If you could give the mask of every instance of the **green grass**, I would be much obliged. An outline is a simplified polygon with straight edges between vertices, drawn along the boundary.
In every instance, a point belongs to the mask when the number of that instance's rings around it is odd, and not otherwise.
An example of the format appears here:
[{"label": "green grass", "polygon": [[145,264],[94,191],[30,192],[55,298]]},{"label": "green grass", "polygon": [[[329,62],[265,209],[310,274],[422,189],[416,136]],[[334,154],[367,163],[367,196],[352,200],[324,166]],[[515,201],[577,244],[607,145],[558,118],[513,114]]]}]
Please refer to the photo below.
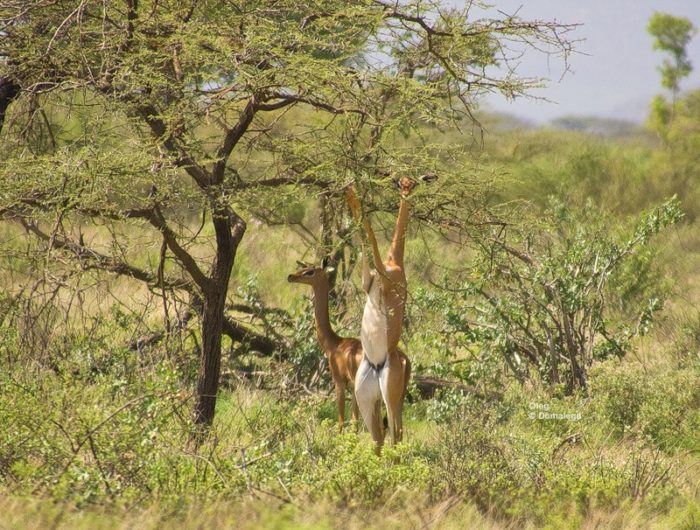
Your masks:
[{"label": "green grass", "polygon": [[[365,427],[338,432],[334,399],[327,375],[307,390],[297,383],[296,373],[316,370],[319,357],[308,312],[309,289],[285,281],[299,257],[311,262],[318,258],[292,230],[250,222],[234,268],[231,302],[248,298],[290,311],[295,329],[280,329],[289,339],[290,361],[280,362],[226,350],[225,369],[249,365],[263,372],[262,388],[233,379],[220,391],[214,428],[201,445],[194,443],[190,415],[198,331],[137,353],[124,347],[134,336],[163,325],[157,296],[127,280],[110,278],[83,292],[82,309],[67,310],[68,292],[60,292],[48,314],[36,315],[44,292],[23,306],[11,307],[0,297],[0,515],[0,528],[390,528],[545,528],[700,529],[700,323],[700,273],[700,229],[695,212],[700,188],[692,168],[681,174],[672,156],[647,139],[622,139],[614,143],[558,131],[514,131],[488,143],[479,163],[483,175],[504,174],[491,201],[518,201],[539,213],[551,194],[581,208],[590,198],[612,216],[611,230],[620,230],[642,209],[678,192],[690,215],[653,247],[652,258],[670,298],[650,334],[636,341],[628,358],[594,363],[590,373],[590,395],[565,396],[534,381],[521,386],[503,375],[502,362],[481,366],[471,350],[444,333],[445,311],[454,295],[435,291],[431,285],[445,274],[469,275],[473,250],[446,242],[426,227],[412,227],[408,243],[410,295],[405,347],[416,372],[459,378],[503,393],[503,400],[489,403],[447,391],[426,402],[415,398],[404,410],[405,441],[376,458]],[[0,227],[0,278],[4,291],[15,294],[36,277],[22,230],[4,223]],[[154,265],[158,250],[143,227],[133,226],[132,235],[141,243],[132,250],[138,266]],[[363,297],[355,290],[339,330],[356,336]],[[313,233],[318,232],[318,214],[311,200],[293,208]],[[110,241],[100,229],[90,228],[85,235],[107,249]],[[576,419],[543,419],[539,412],[572,414]],[[392,227],[391,216],[376,215],[376,226]],[[82,275],[80,282],[97,282],[97,275]],[[206,258],[205,243],[194,252]],[[387,237],[378,229],[383,249]]]},{"label": "green grass", "polygon": [[[41,528],[57,519],[57,528],[154,528],[164,524],[174,528],[214,526],[237,520],[242,528],[264,528],[417,527],[433,517],[437,528],[455,528],[466,521],[491,528],[589,528],[595,521],[621,528],[691,528],[698,507],[698,453],[693,441],[698,419],[697,392],[700,369],[696,366],[654,377],[641,375],[636,365],[615,362],[604,365],[592,375],[594,395],[555,399],[540,390],[509,386],[502,402],[487,404],[470,397],[447,402],[449,409],[436,409],[433,402],[416,402],[405,407],[406,440],[397,450],[387,447],[381,459],[374,456],[369,433],[349,427],[338,434],[333,396],[240,388],[222,393],[213,432],[203,445],[194,446],[189,437],[187,396],[178,392],[178,373],[170,369],[127,370],[125,382],[116,388],[112,377],[83,374],[62,377],[45,373],[41,380],[19,374],[2,376],[2,425],[12,425],[1,435],[2,487],[5,493],[0,523],[6,527]],[[543,411],[581,414],[574,420],[531,419],[530,413]]]}]

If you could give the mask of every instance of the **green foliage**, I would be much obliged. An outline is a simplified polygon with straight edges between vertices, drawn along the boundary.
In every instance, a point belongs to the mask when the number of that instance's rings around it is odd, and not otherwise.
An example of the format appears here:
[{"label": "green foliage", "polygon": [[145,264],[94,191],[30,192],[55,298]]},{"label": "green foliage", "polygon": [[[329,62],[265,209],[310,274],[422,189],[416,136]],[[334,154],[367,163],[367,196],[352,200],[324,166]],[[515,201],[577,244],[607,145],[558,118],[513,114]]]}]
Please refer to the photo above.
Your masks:
[{"label": "green foliage", "polygon": [[648,32],[654,39],[653,49],[670,54],[672,61],[665,59],[659,70],[662,76],[662,86],[676,94],[679,89],[679,81],[691,72],[692,66],[687,56],[686,46],[697,30],[693,24],[686,17],[678,17],[665,13],[655,12],[649,20],[647,27]]},{"label": "green foliage", "polygon": [[685,369],[652,373],[641,368],[622,370],[616,369],[610,364],[605,364],[595,371],[592,390],[597,396],[596,404],[598,416],[604,418],[614,434],[619,437],[628,436],[641,436],[649,439],[655,446],[668,452],[681,448],[694,450],[698,447],[697,431],[700,420],[700,389],[697,370]]},{"label": "green foliage", "polygon": [[[299,184],[306,193],[316,193],[318,182],[336,192],[346,184],[347,172],[373,180],[390,159],[418,170],[430,162],[396,148],[395,135],[411,134],[419,124],[453,125],[464,121],[480,87],[514,96],[537,84],[537,80],[516,78],[511,72],[501,80],[486,72],[502,42],[536,40],[565,55],[571,48],[563,37],[567,25],[530,23],[515,16],[497,22],[469,17],[467,11],[441,10],[439,6],[416,1],[392,10],[380,3],[327,1],[321,13],[313,2],[265,2],[238,7],[224,2],[183,8],[165,2],[136,2],[128,8],[89,0],[78,11],[64,2],[45,9],[32,3],[24,11],[11,2],[0,3],[2,19],[15,20],[1,36],[4,56],[13,60],[0,62],[0,76],[21,80],[22,86],[40,88],[22,94],[18,105],[27,105],[41,112],[16,113],[16,126],[6,132],[9,145],[7,171],[0,183],[25,182],[27,187],[3,189],[3,208],[32,208],[32,215],[61,208],[91,217],[124,221],[135,217],[131,209],[152,208],[156,200],[178,234],[176,209],[195,211],[210,208],[201,192],[209,172],[217,175],[210,179],[236,208],[271,222],[298,223],[304,207],[292,201],[291,185]],[[387,65],[372,59],[378,53],[393,58]],[[369,134],[375,138],[367,149],[361,148]],[[27,132],[37,132],[35,145]]]},{"label": "green foliage", "polygon": [[168,476],[169,467],[159,452],[169,443],[182,444],[182,438],[173,439],[172,424],[182,412],[182,402],[178,397],[178,377],[163,368],[135,394],[135,388],[122,379],[88,385],[78,377],[69,374],[58,376],[47,374],[38,382],[4,376],[1,385],[13,392],[3,392],[2,403],[3,422],[13,427],[4,433],[2,459],[4,463],[2,475],[4,484],[14,484],[17,492],[37,489],[58,499],[70,499],[78,503],[89,503],[108,498],[132,502],[140,497],[144,490],[156,488],[160,482],[174,479]]},{"label": "green foliage", "polygon": [[[0,172],[0,213],[32,234],[34,248],[48,259],[38,262],[42,271],[67,268],[71,264],[135,279],[162,294],[164,308],[187,298],[192,310],[201,316],[202,337],[196,421],[208,425],[212,421],[221,361],[221,337],[230,276],[249,220],[296,227],[307,236],[306,246],[345,248],[348,239],[325,224],[320,245],[302,223],[311,204],[323,193],[323,215],[345,223],[342,212],[331,212],[349,181],[357,181],[358,190],[387,190],[397,174],[431,174],[451,149],[420,137],[420,128],[455,128],[475,122],[471,109],[482,90],[514,97],[539,84],[537,79],[518,78],[500,50],[510,42],[546,47],[549,53],[566,57],[572,48],[565,36],[572,26],[497,15],[497,19],[471,17],[468,10],[446,10],[438,3],[418,1],[393,6],[379,2],[332,0],[320,7],[316,1],[194,2],[185,7],[173,2],[131,1],[124,4],[86,0],[77,8],[67,2],[19,4],[0,0],[1,77],[21,87],[2,137],[8,146]],[[467,174],[452,165],[450,202],[431,214],[435,221],[452,216]],[[98,226],[101,237],[84,238],[85,227]],[[250,330],[238,325],[233,337],[251,336]],[[133,235],[137,230],[148,234],[139,242]],[[421,147],[402,145],[409,138]]]},{"label": "green foliage", "polygon": [[662,140],[666,141],[668,134],[667,130],[673,116],[673,109],[670,103],[665,99],[663,95],[657,95],[652,99],[650,113],[647,123],[647,125],[661,136]]},{"label": "green foliage", "polygon": [[469,398],[465,397],[459,390],[449,389],[445,389],[439,393],[437,399],[431,400],[426,407],[426,417],[438,424],[442,424],[447,423],[452,420],[457,413],[463,408],[465,403]]},{"label": "green foliage", "polygon": [[409,445],[400,445],[386,448],[381,458],[375,455],[373,447],[360,439],[356,434],[349,433],[338,436],[334,434],[328,451],[318,463],[318,475],[314,477],[315,487],[324,493],[345,503],[368,505],[380,505],[390,500],[397,490],[416,493],[423,488],[430,474],[429,463],[416,454]]},{"label": "green foliage", "polygon": [[[614,127],[621,136],[602,140],[564,131],[511,131],[486,144],[478,165],[468,158],[476,147],[453,129],[468,123],[475,88],[518,94],[532,82],[491,78],[503,45],[558,36],[514,16],[502,21],[474,20],[467,11],[441,11],[432,3],[325,2],[321,12],[315,2],[194,3],[192,12],[173,3],[141,1],[131,27],[126,5],[98,2],[17,3],[0,1],[3,19],[28,8],[0,37],[12,60],[0,62],[0,76],[19,76],[27,90],[11,107],[1,138],[5,149],[0,182],[0,244],[0,526],[264,527],[593,527],[695,527],[697,520],[697,459],[700,410],[697,318],[687,316],[696,288],[700,91],[671,102],[658,97],[654,119],[664,130],[664,150],[645,133]],[[404,412],[405,442],[376,456],[365,428],[338,433],[328,375],[314,332],[311,302],[284,283],[291,260],[331,248],[347,255],[336,291],[344,296],[350,328],[364,298],[352,295],[353,259],[342,189],[353,178],[382,235],[393,227],[396,195],[388,190],[395,174],[439,173],[436,186],[416,189],[407,253],[411,284],[404,346],[416,374],[429,374],[504,395],[488,401],[449,388],[422,402],[414,386]],[[219,237],[212,221],[221,207],[235,209],[249,224],[234,270],[226,314],[283,346],[266,358],[244,341],[230,343],[216,419],[207,438],[193,436],[189,390],[197,375],[201,333],[174,320],[162,341],[130,346],[143,332],[164,331],[163,304],[180,317],[199,290],[155,214],[162,216],[180,247],[208,272]],[[653,28],[660,49],[671,54],[661,73],[676,86],[690,67],[684,50],[693,27],[668,19]],[[262,105],[224,160],[223,178],[203,190],[192,174],[217,175],[223,137],[241,123],[250,100]],[[590,392],[575,392],[573,357]],[[577,417],[540,418],[532,412],[545,408]],[[592,129],[598,122],[568,119],[563,126]],[[25,504],[44,503],[46,511],[36,515]],[[115,280],[94,271],[106,270],[129,279]],[[671,238],[660,237],[670,225],[679,226]],[[152,291],[133,289],[135,276]],[[237,376],[246,371],[258,374],[252,381]],[[652,208],[673,193],[680,197]],[[512,373],[526,382],[510,385]]]},{"label": "green foliage", "polygon": [[[426,349],[430,354],[428,363],[419,357],[416,370],[449,379],[457,379],[472,385],[483,385],[489,388],[498,387],[502,374],[502,359],[497,352],[484,351],[477,355],[472,354],[477,337],[472,331],[468,314],[464,312],[464,307],[456,302],[455,293],[449,289],[429,288],[419,288],[414,291],[410,310],[415,318],[423,317],[420,330],[413,337],[414,346],[409,350],[418,353],[425,353]],[[439,421],[449,416],[462,401],[460,393],[448,390],[443,393],[440,399],[428,404],[428,412],[434,420]],[[443,281],[447,283],[448,279],[444,276]]]},{"label": "green foliage", "polygon": [[598,395],[598,401],[601,407],[600,416],[605,417],[610,424],[614,433],[618,436],[622,436],[626,432],[628,432],[636,425],[640,409],[647,398],[648,390],[648,379],[641,376],[640,370],[621,371],[609,370],[596,374],[592,391]]},{"label": "green foliage", "polygon": [[[537,522],[538,526],[548,523],[559,528],[558,514],[566,514],[567,525],[571,525],[571,519],[580,520],[589,510],[614,508],[621,505],[626,498],[642,499],[653,493],[656,506],[667,506],[676,491],[668,471],[672,465],[666,458],[641,444],[621,464],[609,455],[600,454],[600,448],[590,447],[588,451],[579,445],[582,430],[552,436],[546,420],[529,420],[529,428],[517,424],[517,417],[504,421],[495,408],[472,404],[459,409],[448,424],[440,430],[440,444],[435,464],[436,472],[432,479],[436,491],[442,494],[464,492],[483,510]],[[588,443],[597,444],[591,439]]]},{"label": "green foliage", "polygon": [[[632,338],[647,333],[653,316],[661,307],[658,292],[636,292],[645,282],[634,283],[634,288],[621,277],[617,287],[627,285],[627,289],[612,290],[610,283],[626,261],[662,229],[679,221],[683,216],[677,200],[673,199],[641,216],[634,227],[619,241],[609,230],[604,216],[590,204],[583,212],[576,212],[561,203],[554,203],[547,216],[552,225],[518,235],[520,243],[516,246],[504,237],[487,241],[471,279],[463,283],[460,293],[461,315],[456,330],[488,355],[495,352],[503,358],[512,374],[522,381],[533,371],[543,382],[553,385],[565,384],[566,393],[587,386],[586,371],[593,361],[605,359],[612,355],[622,357],[630,350]],[[608,308],[611,297],[621,297],[619,304],[626,305],[645,296],[634,312],[634,322],[616,322]],[[624,273],[639,279],[646,273],[654,277],[654,271],[637,260],[638,268]]]},{"label": "green foliage", "polygon": [[661,86],[672,93],[672,102],[668,103],[662,95],[655,96],[651,104],[651,111],[648,124],[661,138],[664,142],[668,142],[668,129],[675,116],[676,102],[680,89],[680,81],[691,73],[692,65],[688,57],[686,48],[688,43],[697,32],[697,28],[686,17],[678,17],[665,13],[655,12],[649,20],[646,31],[654,38],[653,48],[669,54],[671,59],[664,58],[662,64],[658,69],[661,74]]},{"label": "green foliage", "polygon": [[[660,512],[676,505],[682,483],[668,470],[674,450],[697,447],[699,373],[695,368],[652,375],[607,363],[591,374],[592,398],[544,401],[554,410],[581,410],[584,418],[579,421],[529,419],[530,403],[549,399],[544,395],[513,386],[500,403],[446,394],[431,403],[406,404],[407,441],[394,448],[386,446],[381,457],[376,457],[367,432],[338,432],[334,417],[320,421],[318,411],[333,399],[288,393],[278,388],[264,391],[241,388],[225,393],[209,438],[198,444],[193,443],[187,395],[181,391],[183,373],[163,359],[157,364],[144,364],[137,353],[122,352],[109,340],[114,334],[82,339],[66,351],[57,371],[41,367],[41,378],[24,369],[1,376],[0,421],[9,426],[0,437],[0,488],[16,495],[36,494],[91,510],[108,507],[119,512],[158,508],[174,522],[187,517],[191,506],[226,502],[232,509],[256,498],[276,503],[273,512],[282,517],[281,503],[306,506],[331,504],[336,511],[359,514],[390,509],[409,514],[412,509],[427,509],[447,498],[461,498],[491,517],[539,525],[566,526],[557,514],[568,513],[567,520],[583,521],[593,513],[620,510],[630,500]],[[111,350],[120,362],[100,364],[99,372],[76,369],[85,362],[85,351]],[[629,425],[614,433],[624,441],[634,436],[633,449],[609,443],[609,426]],[[115,330],[131,323],[128,316],[118,311],[101,324]],[[432,411],[423,417],[420,411],[427,406]]]},{"label": "green foliage", "polygon": [[695,191],[695,183],[697,175],[695,162],[695,158],[700,142],[700,135],[696,127],[698,116],[700,116],[700,91],[696,90],[688,93],[676,104],[673,124],[668,130],[668,144],[670,155],[668,162],[678,175],[677,178],[684,179],[680,182],[691,182],[693,186],[690,191]]},{"label": "green foliage", "polygon": [[[614,140],[557,130],[531,130],[500,135],[498,141],[486,145],[484,158],[489,165],[500,168],[501,181],[493,193],[492,202],[528,200],[540,211],[547,209],[550,195],[570,206],[582,208],[591,199],[598,207],[612,215],[615,222],[623,222],[671,196],[677,195],[688,222],[693,222],[699,214],[700,194],[697,153],[700,149],[700,137],[696,128],[700,115],[699,92],[694,89],[678,99],[673,110],[674,117],[664,134],[665,144],[660,150],[654,138],[641,129],[618,140]],[[665,99],[664,111],[670,117],[671,103]]]},{"label": "green foliage", "polygon": [[672,351],[677,360],[679,367],[685,368],[700,364],[700,319],[697,315],[693,317],[683,320],[675,334],[675,339],[672,347]]},{"label": "green foliage", "polygon": [[[667,197],[676,194],[683,200],[684,192],[673,185],[664,174],[664,166],[654,164],[655,153],[651,145],[651,138],[640,131],[622,141],[616,142],[590,135],[576,134],[560,130],[536,130],[507,136],[486,148],[492,165],[502,165],[506,176],[495,191],[499,200],[510,201],[528,200],[540,211],[547,209],[551,195],[573,207],[584,207],[587,201],[591,200],[603,210],[622,220],[662,201]],[[684,202],[685,208],[693,206]]]},{"label": "green foliage", "polygon": [[[520,477],[508,441],[491,436],[497,427],[497,422],[490,410],[483,414],[478,414],[468,408],[461,407],[452,417],[452,421],[440,431],[441,442],[436,464],[436,473],[432,478],[436,491],[445,493],[466,492],[483,510],[491,506],[496,498],[506,499],[516,491]],[[509,503],[502,508],[508,509]]]},{"label": "green foliage", "polygon": [[313,301],[307,298],[302,303],[298,304],[298,308],[294,313],[294,326],[291,338],[290,359],[295,368],[295,377],[298,383],[309,385],[314,377],[321,375],[321,380],[315,382],[325,387],[330,383],[329,371],[326,360],[319,344],[315,328]]}]

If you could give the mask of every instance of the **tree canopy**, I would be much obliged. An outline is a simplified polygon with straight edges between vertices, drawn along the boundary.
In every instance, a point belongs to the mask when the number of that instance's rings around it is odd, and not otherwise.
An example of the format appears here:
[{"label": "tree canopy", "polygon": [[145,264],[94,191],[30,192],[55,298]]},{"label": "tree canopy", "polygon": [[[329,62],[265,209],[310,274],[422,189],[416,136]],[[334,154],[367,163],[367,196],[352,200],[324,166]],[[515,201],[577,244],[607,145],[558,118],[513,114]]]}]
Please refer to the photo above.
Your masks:
[{"label": "tree canopy", "polygon": [[679,82],[691,72],[692,65],[687,55],[686,46],[697,31],[693,24],[686,17],[679,17],[665,13],[656,12],[649,20],[647,27],[648,33],[654,38],[653,49],[668,53],[671,57],[671,61],[665,58],[659,70],[662,76],[662,86],[676,94],[679,89]]},{"label": "tree canopy", "polygon": [[[191,2],[129,0],[31,1],[0,0],[0,116],[5,117],[1,139],[6,157],[0,167],[0,216],[21,225],[34,239],[42,255],[67,278],[86,270],[104,271],[138,280],[161,292],[167,321],[168,303],[181,299],[203,323],[195,421],[208,425],[213,419],[219,378],[222,334],[268,348],[267,338],[226,317],[227,295],[236,253],[251,217],[272,223],[294,224],[294,205],[319,197],[325,217],[341,216],[342,189],[353,179],[361,190],[373,189],[373,207],[382,208],[381,194],[397,173],[441,172],[449,177],[418,218],[459,228],[468,216],[463,202],[469,181],[461,168],[443,164],[450,150],[429,138],[419,138],[420,149],[406,148],[398,139],[416,135],[420,126],[437,131],[473,125],[472,110],[481,94],[495,91],[508,98],[525,94],[541,81],[519,78],[512,62],[525,50],[548,50],[566,58],[572,47],[566,36],[571,26],[504,15],[490,19],[479,2],[469,2],[461,11],[421,0],[405,3],[371,0],[314,2],[282,0]],[[143,234],[152,259],[139,262],[134,251],[136,230]],[[332,232],[321,238],[325,247],[345,244]]]},{"label": "tree canopy", "polygon": [[652,98],[650,124],[666,141],[668,127],[674,116],[675,107],[680,89],[680,81],[689,75],[692,70],[692,65],[687,55],[687,45],[698,30],[686,17],[679,17],[665,13],[655,12],[649,20],[646,31],[654,38],[653,49],[658,50],[670,55],[670,59],[665,57],[662,64],[658,69],[661,74],[661,86],[671,92],[672,100],[670,105],[662,94]]}]

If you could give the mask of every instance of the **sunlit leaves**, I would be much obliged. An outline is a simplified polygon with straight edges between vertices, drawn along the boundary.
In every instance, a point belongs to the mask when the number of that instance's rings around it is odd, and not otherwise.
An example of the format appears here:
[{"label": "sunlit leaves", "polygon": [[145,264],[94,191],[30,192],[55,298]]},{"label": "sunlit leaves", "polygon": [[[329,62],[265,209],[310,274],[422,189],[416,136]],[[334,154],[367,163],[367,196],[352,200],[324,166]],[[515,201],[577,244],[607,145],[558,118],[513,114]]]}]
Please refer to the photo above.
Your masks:
[{"label": "sunlit leaves", "polygon": [[[556,202],[548,213],[549,229],[543,232],[525,230],[522,234],[491,241],[479,260],[479,273],[466,282],[464,293],[477,293],[482,300],[474,302],[474,296],[464,297],[462,321],[471,323],[462,327],[456,319],[457,330],[485,351],[499,353],[512,373],[521,379],[535,375],[550,384],[565,384],[568,392],[586,387],[586,371],[592,362],[612,355],[623,356],[631,348],[633,338],[648,332],[654,315],[661,307],[660,292],[615,291],[627,284],[619,279],[620,275],[636,274],[640,287],[645,285],[644,276],[654,272],[633,260],[656,234],[683,218],[677,199],[673,198],[643,214],[626,236],[616,236],[606,224],[603,214],[590,203],[582,213]],[[627,306],[623,316],[610,312],[610,305],[621,296],[625,296],[625,305],[638,304],[633,308]],[[638,268],[627,271],[628,263]],[[624,314],[631,313],[629,321]]]}]

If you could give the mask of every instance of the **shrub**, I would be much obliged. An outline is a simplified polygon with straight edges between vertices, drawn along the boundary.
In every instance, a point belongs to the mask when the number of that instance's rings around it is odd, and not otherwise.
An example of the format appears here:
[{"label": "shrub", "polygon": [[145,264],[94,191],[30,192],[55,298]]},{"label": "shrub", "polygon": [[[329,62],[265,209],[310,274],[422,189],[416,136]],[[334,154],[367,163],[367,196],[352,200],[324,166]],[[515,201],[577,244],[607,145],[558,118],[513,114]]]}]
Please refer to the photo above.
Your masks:
[{"label": "shrub", "polygon": [[369,440],[354,433],[343,433],[335,438],[328,451],[319,461],[317,482],[313,489],[343,503],[381,506],[398,493],[417,492],[422,489],[430,474],[430,468],[427,462],[414,453],[410,445],[400,444],[394,447],[386,446],[379,457],[374,454],[373,444]]},{"label": "shrub", "polygon": [[456,411],[451,420],[439,430],[439,441],[435,464],[435,473],[431,478],[431,490],[436,497],[448,494],[460,494],[468,497],[481,509],[487,511],[497,504],[501,510],[507,510],[515,496],[523,478],[516,464],[517,460],[508,439],[497,430],[497,420],[492,410],[466,406]]},{"label": "shrub", "polygon": [[697,433],[700,426],[700,371],[693,367],[674,370],[656,371],[645,371],[642,367],[618,366],[611,362],[603,365],[596,370],[592,379],[592,387],[596,397],[593,405],[597,416],[608,424],[617,438],[626,435],[648,438],[654,445],[667,451],[672,451],[678,448],[698,449]]},{"label": "shrub", "polygon": [[[587,371],[594,360],[602,360],[612,356],[622,357],[630,350],[632,338],[647,333],[654,314],[662,306],[656,292],[642,293],[652,296],[636,306],[632,320],[609,310],[609,299],[617,295],[609,280],[622,270],[627,274],[653,274],[654,268],[640,266],[633,271],[622,269],[623,265],[656,234],[682,217],[677,200],[672,199],[641,216],[633,230],[620,241],[609,229],[605,216],[590,203],[583,212],[577,212],[560,203],[555,203],[548,213],[549,225],[519,234],[504,233],[483,240],[475,270],[459,291],[459,323],[454,327],[486,356],[496,353],[502,358],[510,373],[521,381],[534,376],[547,385],[564,385],[567,395],[579,388],[587,390]],[[627,302],[639,300],[639,290],[631,290]],[[630,282],[619,281],[623,287]]]},{"label": "shrub", "polygon": [[591,378],[592,392],[595,396],[595,414],[608,423],[611,427],[613,434],[619,437],[636,428],[639,412],[648,395],[649,391],[647,384],[648,380],[641,368],[625,367],[625,369],[614,369],[613,361],[600,367]]}]

